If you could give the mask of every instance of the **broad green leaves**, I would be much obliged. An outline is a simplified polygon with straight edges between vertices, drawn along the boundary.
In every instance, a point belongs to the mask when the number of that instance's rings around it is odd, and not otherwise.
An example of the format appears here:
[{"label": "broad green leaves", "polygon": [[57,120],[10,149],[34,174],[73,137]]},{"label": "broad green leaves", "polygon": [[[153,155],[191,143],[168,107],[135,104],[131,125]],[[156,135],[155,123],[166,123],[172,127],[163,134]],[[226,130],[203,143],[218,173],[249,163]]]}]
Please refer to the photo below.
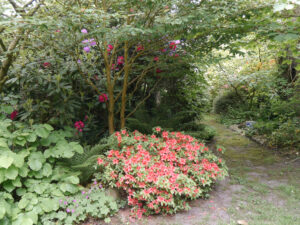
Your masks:
[{"label": "broad green leaves", "polygon": [[[83,153],[83,148],[76,142],[69,142],[65,139],[71,136],[70,132],[61,130],[55,132],[49,124],[27,126],[24,124],[16,121],[4,120],[0,119],[0,125],[5,125],[0,128],[0,183],[3,188],[4,192],[0,192],[0,220],[5,217],[9,224],[23,225],[36,224],[42,214],[52,212],[57,210],[59,206],[57,198],[69,194],[73,194],[79,191],[78,183],[79,184],[78,172],[74,172],[70,169],[62,166],[57,166],[53,163],[62,158],[67,158],[71,157],[76,153]],[[7,194],[16,190],[16,194],[22,198],[18,201],[15,201]],[[9,198],[9,202],[4,199]]]}]

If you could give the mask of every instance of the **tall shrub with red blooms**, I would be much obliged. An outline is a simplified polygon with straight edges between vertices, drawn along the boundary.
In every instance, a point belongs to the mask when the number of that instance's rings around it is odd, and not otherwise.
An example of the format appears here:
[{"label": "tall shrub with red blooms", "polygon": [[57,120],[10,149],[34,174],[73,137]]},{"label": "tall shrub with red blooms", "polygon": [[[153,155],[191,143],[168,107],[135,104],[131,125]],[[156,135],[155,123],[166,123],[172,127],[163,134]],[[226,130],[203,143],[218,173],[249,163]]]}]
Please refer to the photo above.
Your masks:
[{"label": "tall shrub with red blooms", "polygon": [[106,156],[102,156],[98,158],[98,164],[102,173],[97,174],[96,177],[111,187],[116,187],[125,191],[128,196],[128,204],[133,207],[132,210],[135,216],[140,217],[144,214],[171,213],[189,208],[187,201],[201,197],[205,197],[213,184],[218,178],[224,178],[227,174],[227,168],[222,160],[212,153],[209,149],[192,137],[179,132],[171,132],[163,131],[158,126],[154,131],[154,135],[144,135],[136,131],[132,133],[123,130],[112,135],[109,140],[112,145],[112,149],[108,151]]}]

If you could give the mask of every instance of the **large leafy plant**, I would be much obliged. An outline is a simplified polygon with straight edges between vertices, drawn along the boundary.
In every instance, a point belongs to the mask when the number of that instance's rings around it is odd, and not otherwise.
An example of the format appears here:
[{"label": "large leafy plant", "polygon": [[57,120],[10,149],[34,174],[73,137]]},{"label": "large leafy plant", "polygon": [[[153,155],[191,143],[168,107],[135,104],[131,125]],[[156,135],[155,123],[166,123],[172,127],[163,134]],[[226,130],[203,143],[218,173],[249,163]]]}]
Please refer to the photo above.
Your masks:
[{"label": "large leafy plant", "polygon": [[[68,139],[73,136],[72,131],[67,129],[54,131],[52,127],[47,124],[29,125],[8,119],[1,115],[0,120],[0,185],[0,220],[7,224],[23,224],[21,225],[35,224],[40,220],[40,216],[59,209],[58,199],[66,195],[75,194],[79,189],[79,172],[75,172],[59,163],[60,159],[68,158],[72,157],[75,153],[82,153],[83,149],[78,142],[69,142]],[[3,110],[10,110],[7,107]]]},{"label": "large leafy plant", "polygon": [[116,187],[126,192],[128,196],[128,204],[133,207],[133,214],[140,217],[144,214],[172,213],[189,208],[187,201],[201,197],[207,197],[210,190],[216,179],[223,178],[227,175],[227,169],[223,160],[215,155],[206,147],[191,136],[183,134],[179,132],[171,132],[163,131],[158,126],[153,135],[144,135],[138,132],[129,133],[125,130],[116,133],[110,137],[111,149],[107,154],[107,156],[99,157],[98,162],[100,169],[103,173],[96,174],[96,177],[111,187]]}]

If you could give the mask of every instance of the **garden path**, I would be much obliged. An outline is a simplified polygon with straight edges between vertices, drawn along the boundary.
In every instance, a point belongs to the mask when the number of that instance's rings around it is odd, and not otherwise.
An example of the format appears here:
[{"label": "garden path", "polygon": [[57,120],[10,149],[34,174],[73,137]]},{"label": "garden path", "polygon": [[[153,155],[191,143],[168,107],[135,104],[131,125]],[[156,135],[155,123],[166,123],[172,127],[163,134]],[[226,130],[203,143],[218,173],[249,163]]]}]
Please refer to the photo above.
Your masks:
[{"label": "garden path", "polygon": [[272,225],[300,225],[300,162],[280,157],[270,150],[263,147],[218,123],[216,117],[211,115],[205,117],[204,123],[215,128],[217,132],[214,142],[209,146],[214,149],[218,145],[223,146],[226,150],[223,157],[226,160],[230,175],[224,180],[217,183],[209,198],[210,199],[201,199],[190,202],[191,210],[168,216],[161,215],[157,216],[146,217],[139,221],[133,222],[129,220],[130,209],[121,210],[117,216],[113,218],[111,224],[162,225],[217,225],[238,224],[261,225],[269,224]]}]

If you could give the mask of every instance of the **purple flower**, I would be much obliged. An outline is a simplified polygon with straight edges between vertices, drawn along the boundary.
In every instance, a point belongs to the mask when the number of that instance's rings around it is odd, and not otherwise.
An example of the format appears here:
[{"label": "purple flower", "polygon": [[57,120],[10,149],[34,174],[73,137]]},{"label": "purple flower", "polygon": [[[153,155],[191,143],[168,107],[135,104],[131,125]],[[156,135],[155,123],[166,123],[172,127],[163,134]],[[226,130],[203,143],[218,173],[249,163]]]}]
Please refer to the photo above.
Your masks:
[{"label": "purple flower", "polygon": [[81,60],[79,59],[78,58],[77,63],[81,63]]},{"label": "purple flower", "polygon": [[76,199],[74,199],[73,201],[75,204],[76,200]]},{"label": "purple flower", "polygon": [[93,41],[89,44],[92,46],[96,46],[96,42],[94,41]]},{"label": "purple flower", "polygon": [[62,203],[62,200],[59,200],[59,203]]},{"label": "purple flower", "polygon": [[86,196],[86,199],[90,198],[88,197],[90,196]]},{"label": "purple flower", "polygon": [[72,213],[76,212],[75,211],[75,209],[72,209]]},{"label": "purple flower", "polygon": [[82,191],[82,195],[85,194],[85,191]]},{"label": "purple flower", "polygon": [[68,207],[66,210],[69,214],[70,210]]},{"label": "purple flower", "polygon": [[81,32],[85,34],[89,33],[88,32],[86,29],[82,29]]},{"label": "purple flower", "polygon": [[64,204],[67,205],[69,203],[66,201],[64,201]]},{"label": "purple flower", "polygon": [[82,49],[87,53],[91,52],[90,51],[90,48],[87,46]]},{"label": "purple flower", "polygon": [[90,42],[89,39],[86,39],[81,42],[84,44],[86,44]]},{"label": "purple flower", "polygon": [[97,181],[94,181],[95,186],[97,183]]}]

